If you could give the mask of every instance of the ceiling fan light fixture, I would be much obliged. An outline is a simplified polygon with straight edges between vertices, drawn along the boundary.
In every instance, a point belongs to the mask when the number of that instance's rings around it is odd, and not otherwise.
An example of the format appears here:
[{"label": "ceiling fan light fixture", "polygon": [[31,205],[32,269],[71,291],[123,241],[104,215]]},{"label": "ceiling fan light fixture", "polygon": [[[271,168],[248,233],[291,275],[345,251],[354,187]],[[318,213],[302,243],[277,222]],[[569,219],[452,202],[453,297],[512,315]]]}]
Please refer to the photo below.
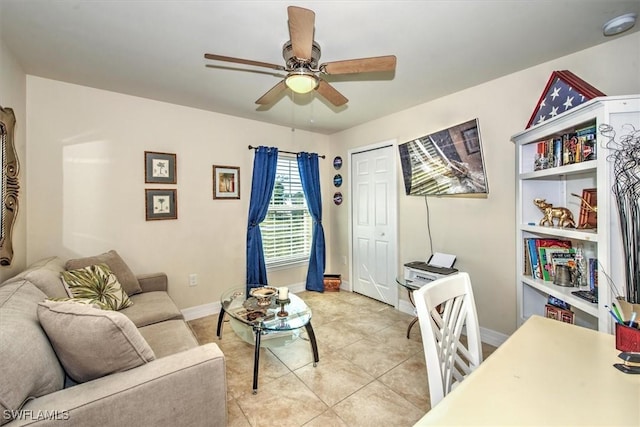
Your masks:
[{"label": "ceiling fan light fixture", "polygon": [[606,36],[611,36],[616,35],[628,30],[634,26],[636,22],[637,16],[635,13],[628,13],[612,19],[603,25],[603,34]]},{"label": "ceiling fan light fixture", "polygon": [[318,85],[318,80],[316,76],[307,72],[303,71],[290,73],[286,78],[285,82],[287,86],[293,91],[297,93],[302,94],[308,93],[314,90]]}]

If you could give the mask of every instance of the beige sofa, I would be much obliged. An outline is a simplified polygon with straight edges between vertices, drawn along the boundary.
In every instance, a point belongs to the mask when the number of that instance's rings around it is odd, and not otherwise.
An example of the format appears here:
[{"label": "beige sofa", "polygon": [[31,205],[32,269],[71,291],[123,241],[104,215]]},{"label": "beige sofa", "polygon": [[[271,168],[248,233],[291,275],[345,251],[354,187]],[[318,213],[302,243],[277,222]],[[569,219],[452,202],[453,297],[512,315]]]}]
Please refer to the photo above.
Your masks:
[{"label": "beige sofa", "polygon": [[[11,427],[24,425],[105,426],[158,426],[163,425],[226,426],[226,384],[224,355],[216,344],[199,345],[175,304],[167,294],[167,276],[161,273],[134,277],[139,287],[138,292],[128,296],[134,304],[118,312],[100,310],[93,306],[67,302],[42,302],[48,298],[62,298],[67,296],[60,275],[65,269],[65,261],[53,256],[38,262],[16,276],[0,284],[0,424]],[[120,339],[131,345],[131,335],[145,351],[130,351],[139,366],[115,368],[116,372],[77,384],[68,375],[76,370],[68,362],[81,353],[87,366],[112,363],[107,355]],[[111,333],[105,335],[98,327],[77,327],[73,322],[86,320],[76,312],[70,317],[61,317],[46,304],[64,308],[69,304],[91,313],[100,322],[108,322]],[[67,349],[61,351],[59,339],[78,339],[78,335],[96,341],[83,350]],[[91,353],[93,347],[98,354],[84,356],[82,351]],[[58,324],[48,321],[46,316],[57,319]],[[106,256],[118,255],[111,251]],[[128,326],[128,336],[123,333]]]}]

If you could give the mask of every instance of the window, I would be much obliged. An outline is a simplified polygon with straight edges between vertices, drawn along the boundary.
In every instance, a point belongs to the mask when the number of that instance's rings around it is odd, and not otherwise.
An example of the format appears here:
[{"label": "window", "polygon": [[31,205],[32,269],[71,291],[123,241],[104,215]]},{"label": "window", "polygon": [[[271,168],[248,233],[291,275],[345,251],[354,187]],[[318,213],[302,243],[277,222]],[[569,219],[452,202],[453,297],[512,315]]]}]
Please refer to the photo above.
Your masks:
[{"label": "window", "polygon": [[312,238],[312,219],[308,210],[302,187],[298,169],[297,161],[295,157],[279,155],[274,188],[266,218],[260,225],[262,235],[264,256],[267,267],[274,267],[288,265],[308,261],[309,257]]}]

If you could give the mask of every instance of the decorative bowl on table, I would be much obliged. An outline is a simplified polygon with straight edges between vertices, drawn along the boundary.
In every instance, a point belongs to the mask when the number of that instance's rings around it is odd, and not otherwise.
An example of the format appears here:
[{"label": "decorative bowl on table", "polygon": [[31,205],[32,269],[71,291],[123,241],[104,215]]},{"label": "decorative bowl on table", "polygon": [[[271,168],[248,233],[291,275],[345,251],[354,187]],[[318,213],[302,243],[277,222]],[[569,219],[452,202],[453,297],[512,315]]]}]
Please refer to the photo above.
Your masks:
[{"label": "decorative bowl on table", "polygon": [[262,287],[252,288],[250,291],[250,296],[256,298],[257,305],[261,307],[266,307],[271,305],[272,299],[278,292],[277,288],[268,286],[264,286]]}]

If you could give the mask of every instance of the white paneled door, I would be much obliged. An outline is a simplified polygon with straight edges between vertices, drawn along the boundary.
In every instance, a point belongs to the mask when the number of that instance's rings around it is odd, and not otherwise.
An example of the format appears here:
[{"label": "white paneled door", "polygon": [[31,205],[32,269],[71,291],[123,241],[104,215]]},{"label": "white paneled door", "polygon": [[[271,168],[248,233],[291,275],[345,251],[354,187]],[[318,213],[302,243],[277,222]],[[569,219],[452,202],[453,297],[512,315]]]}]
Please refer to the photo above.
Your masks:
[{"label": "white paneled door", "polygon": [[352,264],[353,290],[359,293],[394,306],[398,305],[398,286],[395,281],[397,266],[397,186],[395,150],[393,145],[385,145],[378,148],[352,153],[350,161],[351,171],[352,252]]}]

